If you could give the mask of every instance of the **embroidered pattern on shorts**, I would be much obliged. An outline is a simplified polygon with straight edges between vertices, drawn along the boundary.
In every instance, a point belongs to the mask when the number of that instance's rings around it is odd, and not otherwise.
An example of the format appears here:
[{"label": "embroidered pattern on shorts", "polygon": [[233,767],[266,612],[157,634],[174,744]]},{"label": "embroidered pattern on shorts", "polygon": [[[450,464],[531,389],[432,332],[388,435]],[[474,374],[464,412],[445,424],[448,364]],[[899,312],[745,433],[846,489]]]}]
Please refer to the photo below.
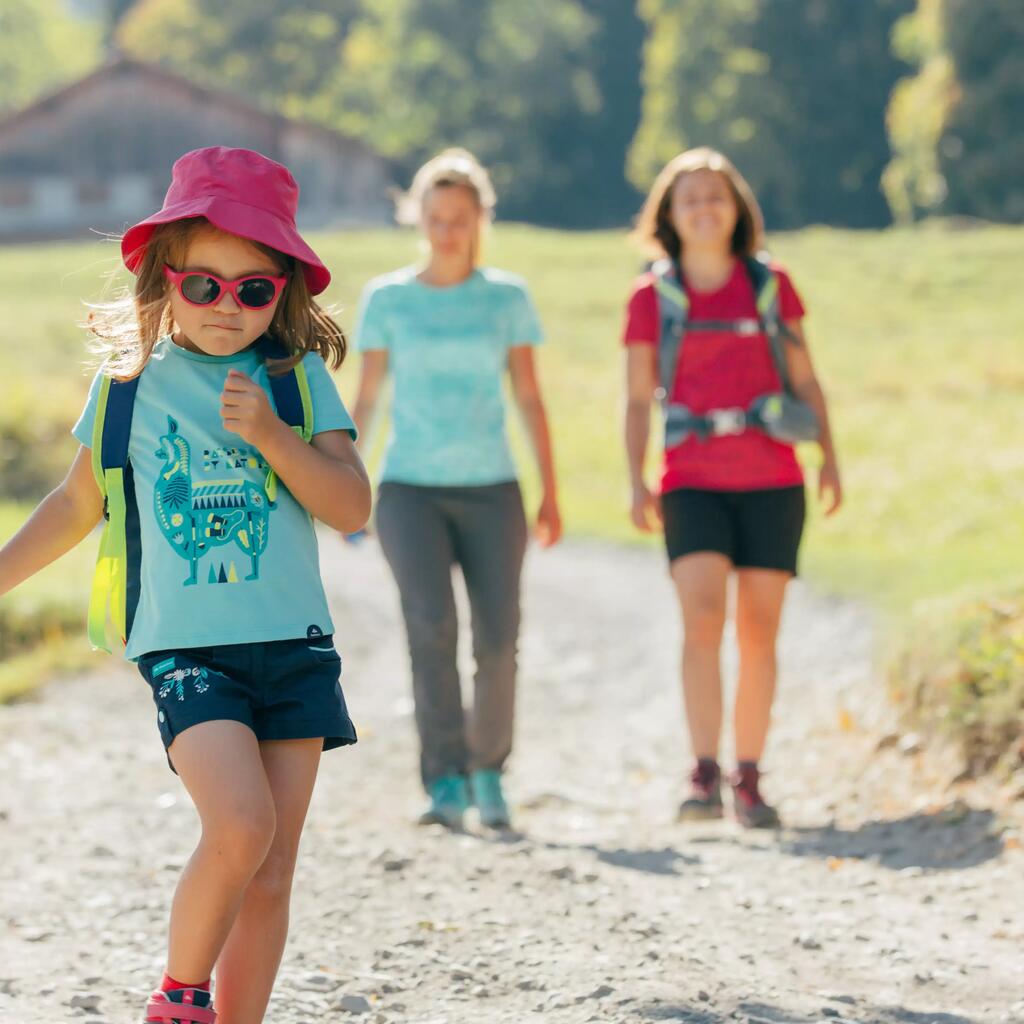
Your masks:
[{"label": "embroidered pattern on shorts", "polygon": [[191,679],[193,691],[197,694],[203,694],[209,690],[209,673],[207,669],[199,666],[194,666],[190,668],[179,668],[175,666],[175,660],[171,657],[153,668],[154,683],[162,672],[162,684],[158,692],[161,699],[167,698],[172,692],[178,701],[185,701],[185,683]]}]

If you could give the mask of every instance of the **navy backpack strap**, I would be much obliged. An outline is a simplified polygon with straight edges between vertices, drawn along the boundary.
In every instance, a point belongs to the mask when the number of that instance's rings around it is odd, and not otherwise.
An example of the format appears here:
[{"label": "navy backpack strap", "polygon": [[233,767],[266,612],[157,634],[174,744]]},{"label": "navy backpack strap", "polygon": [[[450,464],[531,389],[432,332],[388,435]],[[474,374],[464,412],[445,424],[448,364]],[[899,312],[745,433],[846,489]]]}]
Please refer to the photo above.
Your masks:
[{"label": "navy backpack strap", "polygon": [[278,416],[289,426],[303,428],[305,424],[304,408],[295,371],[291,370],[285,374],[268,377]]},{"label": "navy backpack strap", "polygon": [[[301,364],[285,373],[276,375],[268,373],[268,379],[278,416],[291,427],[304,431],[313,425],[307,422],[308,412],[300,384],[298,369]],[[268,336],[264,336],[259,343],[260,353],[264,360],[278,360],[288,358],[288,353],[279,343]]]},{"label": "navy backpack strap", "polygon": [[135,401],[140,375],[126,381],[110,380],[103,417],[100,463],[102,469],[126,467],[128,460],[128,452]]},{"label": "navy backpack strap", "polygon": [[[314,426],[314,416],[312,396],[305,367],[301,360],[286,373],[274,375],[268,372],[268,379],[278,416],[308,443],[312,441]],[[263,360],[288,358],[288,353],[281,345],[267,335],[258,343]],[[275,501],[277,492],[277,475],[271,467],[267,473],[265,485],[268,498],[271,502]]]}]

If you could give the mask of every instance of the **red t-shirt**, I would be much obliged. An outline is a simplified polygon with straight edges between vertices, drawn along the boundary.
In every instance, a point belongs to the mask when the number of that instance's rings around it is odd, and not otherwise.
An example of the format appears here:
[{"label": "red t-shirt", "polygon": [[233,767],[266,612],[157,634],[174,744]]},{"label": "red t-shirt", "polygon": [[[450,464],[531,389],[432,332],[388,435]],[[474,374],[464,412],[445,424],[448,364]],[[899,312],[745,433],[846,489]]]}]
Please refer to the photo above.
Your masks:
[{"label": "red t-shirt", "polygon": [[[671,397],[697,414],[720,408],[747,407],[757,397],[782,387],[765,334],[742,335],[735,332],[686,330]],[[741,491],[802,485],[803,475],[792,446],[773,440],[757,430],[749,430],[741,434],[700,439],[693,435],[665,452],[660,492],[684,488]],[[757,316],[754,290],[744,263],[738,259],[727,283],[715,292],[700,292],[687,287],[690,320],[737,320]],[[653,275],[648,271],[635,282],[627,310],[623,334],[624,344],[658,345],[660,319]],[[779,279],[780,315],[785,322],[803,318],[805,309],[787,274],[775,264],[771,264]]]}]

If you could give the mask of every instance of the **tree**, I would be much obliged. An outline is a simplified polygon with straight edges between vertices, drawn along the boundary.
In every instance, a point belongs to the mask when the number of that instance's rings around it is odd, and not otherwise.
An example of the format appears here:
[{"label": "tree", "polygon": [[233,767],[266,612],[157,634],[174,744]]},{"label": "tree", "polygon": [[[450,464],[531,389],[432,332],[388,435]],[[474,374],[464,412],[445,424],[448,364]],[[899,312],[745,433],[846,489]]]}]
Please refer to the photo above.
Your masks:
[{"label": "tree", "polygon": [[642,95],[640,79],[645,28],[634,3],[617,0],[583,0],[583,7],[594,23],[587,60],[595,81],[600,100],[596,108],[585,115],[579,111],[571,111],[554,133],[555,149],[570,166],[567,184],[550,200],[561,212],[561,223],[590,226],[620,225],[626,223],[638,209],[641,197],[626,175],[626,154],[640,117]]},{"label": "tree", "polygon": [[957,0],[918,0],[917,10],[898,25],[894,42],[918,68],[916,75],[900,82],[893,94],[888,115],[889,132],[895,156],[886,171],[886,190],[896,215],[905,220],[933,213],[956,214],[1019,222],[1024,221],[1024,187],[1019,170],[1024,162],[1024,141],[1019,126],[1024,115],[1024,7],[1016,0],[988,0],[984,5]]},{"label": "tree", "polygon": [[630,149],[627,166],[630,178],[638,188],[645,189],[663,165],[682,150],[699,145],[712,145],[734,154],[737,146],[753,137],[757,128],[736,113],[734,101],[742,75],[761,76],[765,69],[763,57],[742,45],[750,35],[749,27],[756,15],[755,0],[690,0],[685,4],[672,0],[639,0],[639,10],[649,29],[644,49],[642,117]]},{"label": "tree", "polygon": [[657,169],[683,148],[704,144],[726,151],[749,179],[772,226],[790,227],[816,221],[857,226],[883,225],[890,218],[879,183],[889,152],[884,127],[885,104],[902,65],[890,52],[888,42],[893,23],[910,8],[911,0],[861,0],[855,3],[830,3],[825,0],[697,0],[682,4],[668,0],[641,0],[641,10],[650,28],[645,55],[644,115],[630,153],[630,175],[638,186],[649,183]]},{"label": "tree", "polygon": [[944,33],[957,84],[957,100],[950,106],[938,148],[938,166],[949,188],[944,207],[950,212],[1006,221],[1024,222],[1024,132],[1024,5],[1018,0],[988,0],[983,4],[961,0],[944,0]]},{"label": "tree", "polygon": [[136,0],[104,0],[104,42],[108,44],[112,42],[123,19],[135,4]]},{"label": "tree", "polygon": [[362,7],[361,0],[292,0],[286,5],[277,0],[230,0],[213,8],[202,0],[138,0],[122,18],[114,38],[121,49],[141,60],[151,60],[182,72],[204,83],[238,92],[268,107],[293,116],[305,116],[321,94],[325,78],[339,63],[342,44]]},{"label": "tree", "polygon": [[919,0],[917,9],[899,21],[893,31],[893,47],[908,63],[919,67],[916,76],[904,78],[894,88],[887,111],[887,128],[893,155],[883,175],[883,185],[890,206],[897,221],[906,222],[939,209],[946,198],[948,190],[938,162],[938,146],[951,108],[957,96],[953,64],[944,41],[942,0]]},{"label": "tree", "polygon": [[580,143],[586,127],[600,120],[603,98],[589,59],[597,24],[581,3],[571,0],[523,0],[513,6],[496,0],[434,0],[428,5],[405,0],[367,0],[368,17],[354,28],[344,48],[343,60],[329,103],[338,113],[339,124],[396,158],[404,175],[445,145],[461,145],[473,151],[493,172],[502,216],[563,224],[581,186],[581,166],[594,148]]},{"label": "tree", "polygon": [[71,15],[62,0],[3,0],[0,10],[0,113],[21,107],[48,89],[52,89],[87,72],[100,61],[100,22]]},{"label": "tree", "polygon": [[359,138],[393,159],[404,174],[445,145],[466,145],[493,169],[503,216],[560,224],[622,221],[636,199],[623,175],[622,156],[638,101],[638,86],[623,87],[622,80],[638,67],[642,23],[622,0],[522,0],[514,5],[494,0],[323,0],[296,0],[285,8],[276,0],[218,4],[217,18],[207,19],[207,7],[196,0],[140,0],[122,21],[117,38],[122,47],[139,58],[160,61],[209,83],[236,90],[289,115],[306,117]]}]

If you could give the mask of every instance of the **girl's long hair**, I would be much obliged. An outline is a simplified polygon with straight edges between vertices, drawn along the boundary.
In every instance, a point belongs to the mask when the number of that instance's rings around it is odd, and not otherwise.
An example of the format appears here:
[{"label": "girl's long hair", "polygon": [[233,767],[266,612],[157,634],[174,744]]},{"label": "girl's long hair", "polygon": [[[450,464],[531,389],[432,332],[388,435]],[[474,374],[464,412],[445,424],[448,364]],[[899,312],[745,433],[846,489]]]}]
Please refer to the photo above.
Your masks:
[{"label": "girl's long hair", "polygon": [[[199,231],[218,230],[204,218],[196,217],[157,226],[148,242],[137,272],[134,288],[128,287],[112,301],[92,306],[85,325],[97,340],[92,347],[107,374],[121,380],[131,379],[139,375],[145,367],[158,340],[172,331],[170,296],[171,285],[164,276],[165,264],[177,269],[184,267],[191,238]],[[317,352],[332,369],[340,367],[347,353],[347,341],[341,328],[311,296],[299,261],[261,243],[245,239],[270,258],[288,279],[267,333],[288,353],[287,358],[268,362],[268,371],[276,375],[287,372],[309,352]]]},{"label": "girl's long hair", "polygon": [[708,170],[721,174],[727,182],[738,210],[738,218],[731,242],[731,251],[738,256],[751,257],[764,247],[764,225],[762,213],[750,185],[725,155],[708,147],[699,147],[684,152],[672,159],[657,176],[638,216],[631,238],[649,254],[656,257],[667,256],[677,262],[681,257],[683,244],[672,221],[671,206],[674,189],[680,178],[695,171]]}]

